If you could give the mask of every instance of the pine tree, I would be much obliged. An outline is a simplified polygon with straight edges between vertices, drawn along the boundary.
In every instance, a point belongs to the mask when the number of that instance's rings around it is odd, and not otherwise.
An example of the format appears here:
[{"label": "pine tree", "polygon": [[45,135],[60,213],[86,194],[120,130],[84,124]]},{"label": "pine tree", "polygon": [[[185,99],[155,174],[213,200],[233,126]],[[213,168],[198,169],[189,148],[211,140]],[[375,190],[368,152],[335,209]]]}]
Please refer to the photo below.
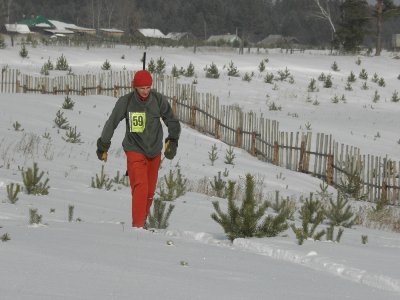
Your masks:
[{"label": "pine tree", "polygon": [[250,174],[246,174],[246,178],[245,195],[240,208],[236,206],[234,198],[235,183],[231,181],[228,182],[227,196],[228,200],[228,211],[225,213],[221,210],[218,201],[214,201],[213,204],[215,211],[211,216],[213,220],[222,226],[228,238],[232,241],[237,238],[254,237],[270,237],[275,236],[288,228],[286,221],[286,215],[283,213],[273,216],[269,215],[262,220],[266,213],[268,206],[267,200],[259,204],[254,195],[254,178]]},{"label": "pine tree", "polygon": [[39,173],[39,169],[37,165],[37,163],[33,163],[33,168],[28,168],[28,170],[22,172],[23,183],[24,183],[26,193],[28,194],[39,195],[46,195],[50,192],[47,190],[51,187],[47,186],[49,179],[47,179],[43,182],[41,182],[42,176],[43,178],[44,173],[43,171]]},{"label": "pine tree", "polygon": [[169,226],[168,220],[175,206],[171,204],[168,204],[168,208],[166,211],[166,203],[164,202],[160,199],[155,199],[153,205],[153,209],[150,213],[148,217],[148,219],[145,226],[148,228],[165,229]]},{"label": "pine tree", "polygon": [[346,0],[340,5],[341,19],[336,34],[335,42],[338,47],[343,47],[344,50],[348,52],[355,52],[359,50],[360,45],[361,45],[368,30],[368,26],[367,26],[370,21],[370,13],[367,1],[363,0]]},{"label": "pine tree", "polygon": [[212,149],[211,147],[211,152],[208,152],[210,161],[211,161],[211,165],[214,166],[214,163],[218,158],[217,148],[216,144],[213,144]]},{"label": "pine tree", "polygon": [[335,203],[331,197],[329,200],[329,206],[326,208],[325,213],[329,223],[334,226],[342,226],[350,228],[354,224],[353,213],[351,210],[351,206],[348,204],[348,200],[342,193],[338,192],[337,195],[336,201]]}]

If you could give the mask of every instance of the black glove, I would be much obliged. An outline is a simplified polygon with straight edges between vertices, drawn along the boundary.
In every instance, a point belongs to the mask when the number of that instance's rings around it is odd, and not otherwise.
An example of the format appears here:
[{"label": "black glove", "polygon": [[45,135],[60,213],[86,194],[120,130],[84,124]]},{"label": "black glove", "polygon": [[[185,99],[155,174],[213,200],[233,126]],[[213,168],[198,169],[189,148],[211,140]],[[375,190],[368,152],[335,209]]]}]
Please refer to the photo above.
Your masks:
[{"label": "black glove", "polygon": [[102,142],[101,138],[100,137],[97,141],[97,148],[96,153],[99,160],[103,161],[107,161],[107,152],[110,147],[111,143],[112,142],[106,143]]},{"label": "black glove", "polygon": [[167,159],[171,160],[175,157],[177,150],[178,144],[178,140],[171,138],[170,139],[169,137],[165,139],[165,149],[164,154]]}]

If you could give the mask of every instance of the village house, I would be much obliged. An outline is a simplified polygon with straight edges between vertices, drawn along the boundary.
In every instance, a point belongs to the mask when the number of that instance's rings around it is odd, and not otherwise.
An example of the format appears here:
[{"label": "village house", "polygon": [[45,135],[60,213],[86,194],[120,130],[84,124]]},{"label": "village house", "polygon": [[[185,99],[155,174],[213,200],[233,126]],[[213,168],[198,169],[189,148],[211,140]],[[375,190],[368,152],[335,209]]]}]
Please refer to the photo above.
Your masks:
[{"label": "village house", "polygon": [[207,43],[212,44],[218,45],[220,44],[239,45],[242,43],[242,39],[237,35],[235,34],[231,34],[227,33],[229,34],[219,35],[211,35],[206,41]]}]

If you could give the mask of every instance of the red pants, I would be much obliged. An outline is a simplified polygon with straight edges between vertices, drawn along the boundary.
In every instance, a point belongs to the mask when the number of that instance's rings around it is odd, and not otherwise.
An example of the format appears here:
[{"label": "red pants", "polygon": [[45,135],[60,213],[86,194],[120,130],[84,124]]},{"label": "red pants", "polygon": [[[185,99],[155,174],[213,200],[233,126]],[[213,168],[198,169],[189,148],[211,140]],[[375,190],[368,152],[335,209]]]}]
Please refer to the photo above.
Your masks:
[{"label": "red pants", "polygon": [[158,172],[160,164],[161,154],[153,158],[149,158],[140,153],[134,152],[126,152],[127,158],[127,167],[132,193],[132,227],[143,227],[145,223],[152,204],[158,177]]}]

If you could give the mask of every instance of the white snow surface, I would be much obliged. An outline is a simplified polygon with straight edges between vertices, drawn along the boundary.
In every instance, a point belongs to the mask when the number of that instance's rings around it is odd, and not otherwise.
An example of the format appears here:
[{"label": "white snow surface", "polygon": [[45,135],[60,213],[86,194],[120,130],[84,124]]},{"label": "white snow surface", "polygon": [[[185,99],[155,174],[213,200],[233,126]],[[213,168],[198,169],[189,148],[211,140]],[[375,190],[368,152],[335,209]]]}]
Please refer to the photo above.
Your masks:
[{"label": "white snow surface", "polygon": [[[230,180],[238,180],[250,172],[261,182],[265,198],[271,198],[278,189],[282,195],[297,199],[319,189],[320,180],[259,161],[241,149],[235,148],[235,165],[224,165],[226,145],[183,124],[177,157],[171,161],[164,160],[160,170],[160,179],[178,164],[194,190],[173,201],[174,207],[167,229],[154,232],[131,228],[131,189],[118,184],[110,191],[90,188],[91,179],[104,167],[110,178],[126,170],[125,155],[121,149],[124,127],[123,121],[115,132],[107,163],[100,162],[95,154],[96,141],[115,102],[114,98],[103,96],[71,96],[75,104],[73,110],[62,110],[70,123],[81,133],[82,144],[65,143],[65,132],[54,127],[54,117],[64,101],[64,95],[18,94],[0,94],[0,236],[7,232],[12,240],[0,243],[0,299],[279,299],[284,300],[301,299],[400,299],[400,237],[398,233],[356,226],[345,230],[340,243],[308,240],[300,247],[291,229],[273,238],[241,238],[230,242],[219,225],[211,219],[212,201],[219,201],[222,209],[226,210],[226,200],[194,192],[200,180],[205,177],[209,181],[227,167]],[[255,50],[244,55],[208,48],[189,49],[148,48],[146,57],[165,58],[168,74],[173,65],[186,68],[190,61],[194,64],[198,79],[198,90],[219,95],[221,104],[236,105],[280,121],[281,129],[297,130],[308,121],[316,132],[332,133],[338,141],[360,147],[363,153],[381,155],[399,159],[399,117],[400,103],[392,103],[389,98],[399,85],[399,60],[393,59],[394,53],[385,53],[380,57],[360,56],[361,65],[354,64],[358,56],[332,56],[325,52],[307,51],[303,54],[284,54],[278,50],[259,53]],[[30,59],[20,59],[17,48],[0,50],[0,65],[36,74],[49,57],[54,62],[63,52],[75,73],[98,72],[107,58],[115,71],[123,68],[140,69],[143,49],[118,46],[114,49],[46,47],[28,48]],[[7,201],[6,186],[11,183],[22,183],[21,169],[31,167],[36,161],[50,184],[49,196],[34,196],[21,193],[15,205]],[[386,87],[379,87],[368,79],[369,90],[361,90],[361,79],[353,85],[353,91],[344,91],[345,81],[351,70],[357,75],[363,67],[371,77],[374,72],[386,80]],[[321,72],[332,73],[334,86],[330,90],[319,86],[319,92],[311,93],[313,100],[317,96],[320,106],[305,102],[309,80],[318,77]],[[288,67],[296,83],[277,82],[277,91],[262,81],[266,71],[275,73]],[[232,60],[242,74],[253,71],[256,75],[251,82],[228,77],[224,68]],[[212,62],[220,68],[221,78],[217,80],[205,79],[203,68]],[[43,219],[41,225],[29,225],[29,208],[37,208]],[[207,155],[213,144],[217,145],[219,158],[212,167]],[[267,95],[282,106],[282,111],[268,111]],[[347,103],[332,104],[329,99],[336,94],[346,96]],[[260,61],[268,57],[267,70],[260,76],[257,67]],[[68,222],[68,205],[74,205],[74,222]],[[374,104],[371,97],[377,89],[382,99]],[[339,64],[339,73],[329,70],[334,60]],[[24,131],[15,131],[13,125],[18,120]],[[368,244],[361,244],[361,235],[368,235]],[[192,79],[180,78],[179,82],[191,82]],[[43,137],[45,132],[50,133],[50,140]],[[288,114],[298,113],[298,119]],[[374,137],[379,131],[381,138]]]}]

